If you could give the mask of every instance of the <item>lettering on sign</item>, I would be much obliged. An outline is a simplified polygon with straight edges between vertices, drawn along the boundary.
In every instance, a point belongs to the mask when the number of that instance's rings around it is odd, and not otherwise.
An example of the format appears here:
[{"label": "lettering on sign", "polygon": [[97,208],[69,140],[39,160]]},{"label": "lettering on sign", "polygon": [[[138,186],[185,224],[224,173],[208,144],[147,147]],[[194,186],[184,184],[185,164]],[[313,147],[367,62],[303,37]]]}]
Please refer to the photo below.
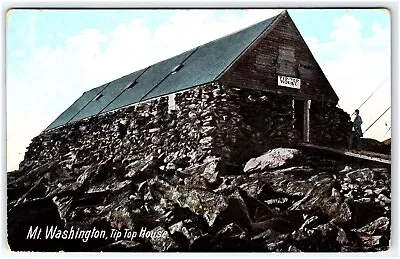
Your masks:
[{"label": "lettering on sign", "polygon": [[301,81],[299,78],[296,78],[284,76],[278,75],[278,84],[279,86],[283,86],[293,88],[300,89]]}]

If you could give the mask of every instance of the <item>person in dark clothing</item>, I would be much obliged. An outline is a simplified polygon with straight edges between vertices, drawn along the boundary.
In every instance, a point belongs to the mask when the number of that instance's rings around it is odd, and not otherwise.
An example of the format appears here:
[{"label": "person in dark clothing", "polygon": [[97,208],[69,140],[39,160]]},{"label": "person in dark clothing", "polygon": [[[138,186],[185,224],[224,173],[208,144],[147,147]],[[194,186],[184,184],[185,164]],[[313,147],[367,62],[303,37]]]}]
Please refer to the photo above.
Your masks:
[{"label": "person in dark clothing", "polygon": [[359,114],[359,110],[357,108],[354,113],[356,116],[353,122],[353,127],[354,131],[352,131],[352,134],[350,138],[349,148],[352,148],[353,146],[353,140],[355,143],[355,148],[359,150],[361,146],[361,137],[363,137],[362,129],[361,128],[361,124],[363,123],[362,119]]}]

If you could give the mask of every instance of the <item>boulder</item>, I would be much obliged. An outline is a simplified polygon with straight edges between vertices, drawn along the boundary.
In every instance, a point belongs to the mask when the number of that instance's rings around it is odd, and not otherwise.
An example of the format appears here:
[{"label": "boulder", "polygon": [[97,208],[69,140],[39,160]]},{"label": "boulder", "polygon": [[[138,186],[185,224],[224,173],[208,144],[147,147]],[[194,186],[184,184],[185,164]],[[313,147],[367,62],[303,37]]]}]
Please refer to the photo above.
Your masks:
[{"label": "boulder", "polygon": [[250,159],[246,164],[244,168],[244,172],[262,171],[266,169],[273,169],[281,167],[288,166],[294,160],[298,158],[302,155],[300,151],[296,149],[286,148],[277,148],[271,150],[259,157]]}]

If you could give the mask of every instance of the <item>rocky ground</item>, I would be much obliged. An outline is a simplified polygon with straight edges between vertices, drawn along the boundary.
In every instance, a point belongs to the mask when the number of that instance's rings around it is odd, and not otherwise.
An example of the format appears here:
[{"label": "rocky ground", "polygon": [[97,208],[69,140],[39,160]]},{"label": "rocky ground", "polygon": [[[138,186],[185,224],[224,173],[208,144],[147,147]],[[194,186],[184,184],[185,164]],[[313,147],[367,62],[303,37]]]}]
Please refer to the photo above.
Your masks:
[{"label": "rocky ground", "polygon": [[[277,148],[249,161],[242,168],[231,168],[223,165],[218,157],[208,157],[204,164],[182,168],[176,164],[164,164],[162,157],[149,156],[124,166],[112,159],[95,166],[87,166],[68,172],[60,163],[47,163],[26,171],[22,170],[8,173],[8,242],[12,250],[47,251],[227,251],[292,252],[325,251],[345,252],[358,251],[380,251],[389,249],[390,237],[390,215],[391,209],[390,168],[368,167],[306,154],[296,149]],[[30,226],[57,226],[61,229],[79,228],[106,230],[108,238],[90,238],[85,242],[80,239],[26,239]],[[123,230],[140,233],[144,229],[151,232],[146,236],[110,238],[111,231]],[[151,233],[162,233],[162,236],[152,236]]]}]

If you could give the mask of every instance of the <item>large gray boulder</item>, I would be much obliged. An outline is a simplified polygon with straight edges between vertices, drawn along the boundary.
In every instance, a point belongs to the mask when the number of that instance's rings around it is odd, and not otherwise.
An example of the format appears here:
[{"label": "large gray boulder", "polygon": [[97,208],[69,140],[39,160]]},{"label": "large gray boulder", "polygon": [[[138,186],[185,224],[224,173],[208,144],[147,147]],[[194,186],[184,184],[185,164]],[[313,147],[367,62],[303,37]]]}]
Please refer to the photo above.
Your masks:
[{"label": "large gray boulder", "polygon": [[269,169],[280,168],[278,167],[288,166],[293,159],[301,157],[301,153],[299,150],[290,148],[278,148],[270,150],[261,156],[254,158],[250,159],[246,164],[244,168],[244,172],[263,171],[261,170]]}]

